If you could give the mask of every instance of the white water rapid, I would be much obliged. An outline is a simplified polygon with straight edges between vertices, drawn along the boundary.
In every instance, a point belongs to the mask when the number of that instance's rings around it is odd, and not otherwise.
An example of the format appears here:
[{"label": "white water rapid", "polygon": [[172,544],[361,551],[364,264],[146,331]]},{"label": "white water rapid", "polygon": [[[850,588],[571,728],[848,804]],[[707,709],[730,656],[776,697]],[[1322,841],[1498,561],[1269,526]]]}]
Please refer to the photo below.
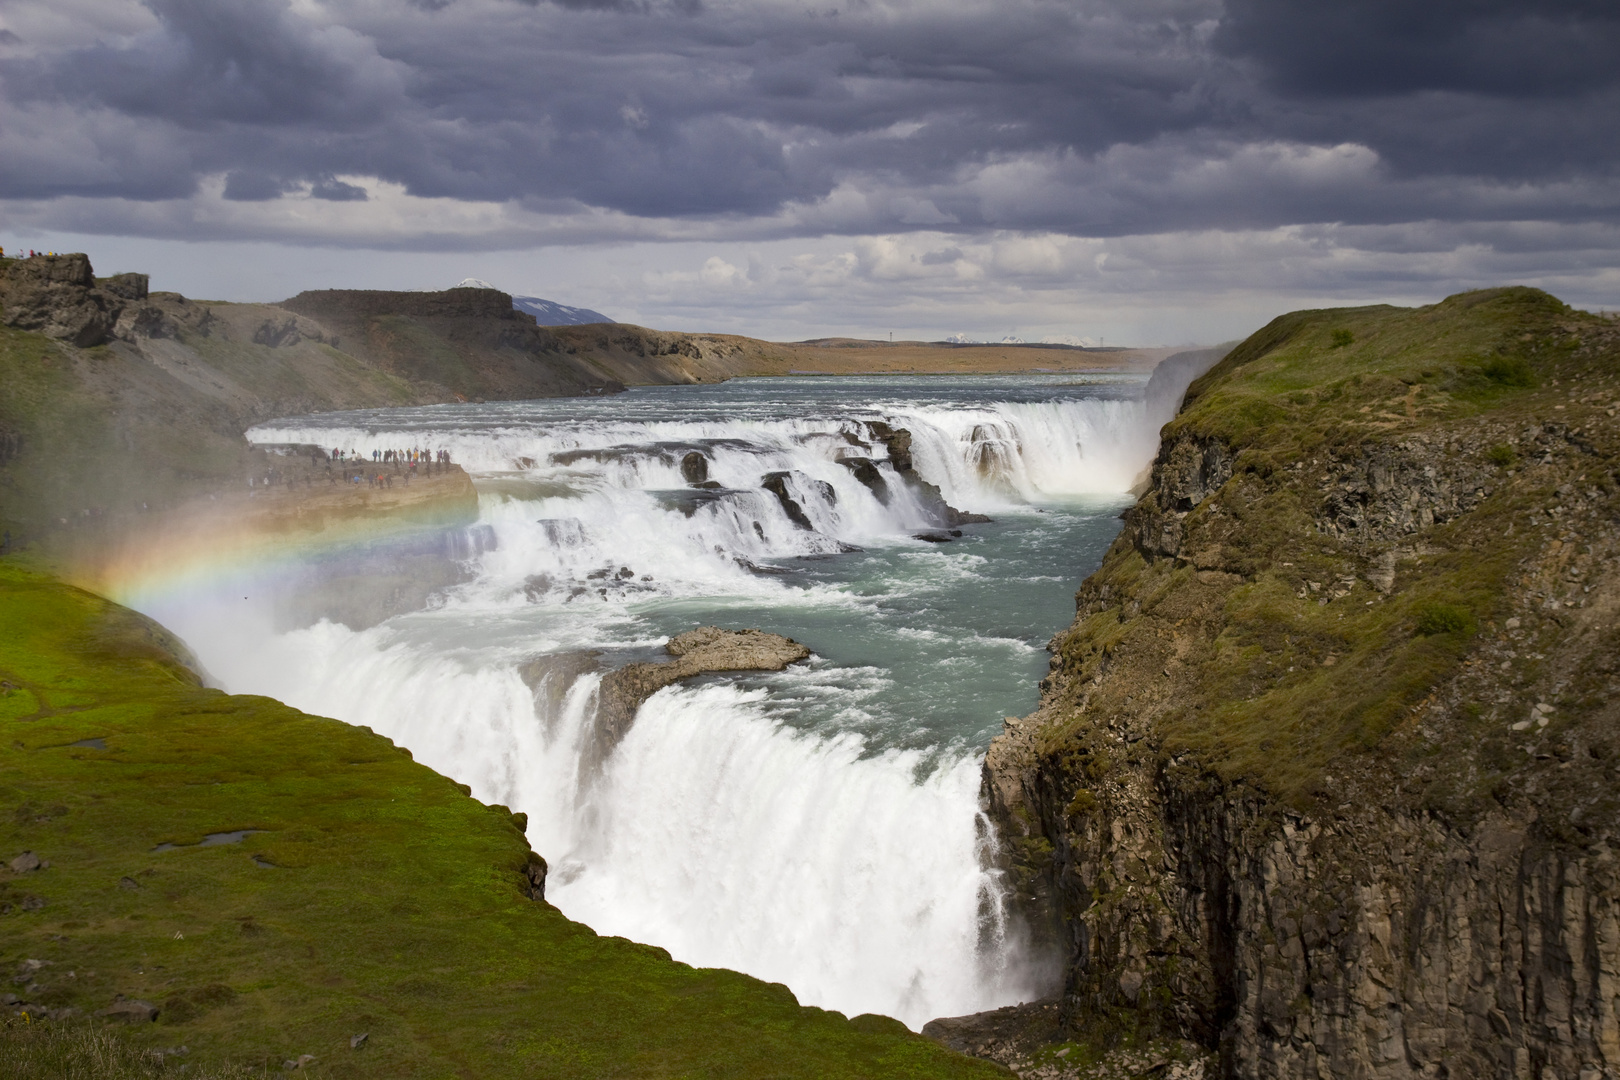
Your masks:
[{"label": "white water rapid", "polygon": [[[313,444],[361,455],[392,448],[445,449],[476,477],[481,518],[457,546],[463,579],[419,610],[285,628],[271,605],[240,601],[296,587],[286,571],[244,571],[212,592],[151,598],[141,606],[182,633],[220,684],[374,728],[488,800],[528,813],[530,842],[553,866],[547,899],[599,931],[659,945],[690,964],[730,967],[788,985],[807,1005],[893,1015],[910,1025],[1035,997],[1034,974],[1002,921],[1001,887],[987,857],[994,840],[978,808],[979,762],[1003,715],[1031,708],[1046,638],[1070,618],[1073,589],[1113,538],[1122,496],[1150,461],[1169,407],[1131,380],[871,379],[753,380],[709,387],[633,391],[615,398],[331,414],[267,424],[250,433],[261,444]],[[782,673],[670,686],[652,697],[597,772],[584,768],[600,668],[655,655],[667,635],[705,622],[786,632],[812,647],[816,659]],[[916,470],[953,507],[996,517],[951,537],[938,498],[904,476],[904,428]]]}]

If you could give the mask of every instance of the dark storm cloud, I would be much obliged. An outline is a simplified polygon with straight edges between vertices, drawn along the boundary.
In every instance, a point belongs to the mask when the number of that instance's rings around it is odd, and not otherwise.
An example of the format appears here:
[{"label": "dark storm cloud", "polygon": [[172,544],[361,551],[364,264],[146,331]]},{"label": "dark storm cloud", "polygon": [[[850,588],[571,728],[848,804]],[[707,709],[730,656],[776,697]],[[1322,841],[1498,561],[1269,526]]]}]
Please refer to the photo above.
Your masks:
[{"label": "dark storm cloud", "polygon": [[416,196],[508,203],[534,213],[618,212],[646,220],[713,221],[739,235],[953,228],[1044,229],[1086,235],[1343,221],[1614,219],[1620,208],[1620,18],[1612,1],[1397,0],[1112,0],[831,4],[816,7],[616,0],[331,0],[148,0],[119,25],[97,23],[92,4],[72,42],[0,44],[0,198],[37,199],[60,195],[172,200],[222,176],[224,198],[244,204],[295,196],[361,203],[376,180]]},{"label": "dark storm cloud", "polygon": [[1340,0],[1334,3],[1303,3],[1298,0],[1229,0],[1213,43],[1221,54],[1252,65],[1261,83],[1255,102],[1271,130],[1308,140],[1342,138],[1370,145],[1399,173],[1489,176],[1501,180],[1593,174],[1614,176],[1620,127],[1620,6],[1609,0],[1431,0]]},{"label": "dark storm cloud", "polygon": [[1258,60],[1278,86],[1289,92],[1315,95],[1380,96],[1435,90],[1502,96],[1571,96],[1620,83],[1620,7],[1611,0],[1429,0],[1337,0],[1331,3],[1303,3],[1298,0],[1229,0],[1216,42],[1226,52]]},{"label": "dark storm cloud", "polygon": [[340,130],[375,122],[386,109],[402,101],[404,69],[381,58],[371,40],[344,27],[318,27],[296,16],[283,3],[221,3],[216,0],[149,0],[148,5],[161,22],[159,28],[126,43],[98,45],[47,58],[33,67],[34,80],[13,86],[20,96],[49,95],[80,104],[108,108],[125,115],[172,121],[189,128],[206,128],[223,123],[276,128],[301,125]]}]

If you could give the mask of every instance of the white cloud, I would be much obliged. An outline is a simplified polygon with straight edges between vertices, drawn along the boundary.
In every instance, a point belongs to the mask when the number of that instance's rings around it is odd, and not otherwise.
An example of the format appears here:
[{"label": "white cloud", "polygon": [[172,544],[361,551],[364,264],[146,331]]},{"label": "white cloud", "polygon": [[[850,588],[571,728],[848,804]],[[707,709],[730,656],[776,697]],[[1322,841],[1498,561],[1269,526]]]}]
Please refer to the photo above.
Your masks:
[{"label": "white cloud", "polygon": [[[147,270],[155,286],[213,299],[275,300],[309,287],[435,288],[469,276],[496,281],[509,290],[600,310],[619,320],[672,329],[727,331],[787,341],[836,334],[942,339],[956,332],[974,340],[997,341],[1011,333],[1028,340],[1161,344],[1212,342],[1243,336],[1279,313],[1295,308],[1370,303],[1423,304],[1464,289],[1516,282],[1538,285],[1579,306],[1620,308],[1620,229],[1524,223],[1478,226],[1431,222],[1412,226],[1323,226],[1196,232],[1094,239],[1006,233],[914,233],[737,242],[702,240],[482,252],[428,252],[409,255],[281,245],[130,240],[0,231],[0,244],[89,251],[99,271]],[[955,251],[955,258],[926,265],[924,255]],[[312,215],[327,209],[307,200]]]}]

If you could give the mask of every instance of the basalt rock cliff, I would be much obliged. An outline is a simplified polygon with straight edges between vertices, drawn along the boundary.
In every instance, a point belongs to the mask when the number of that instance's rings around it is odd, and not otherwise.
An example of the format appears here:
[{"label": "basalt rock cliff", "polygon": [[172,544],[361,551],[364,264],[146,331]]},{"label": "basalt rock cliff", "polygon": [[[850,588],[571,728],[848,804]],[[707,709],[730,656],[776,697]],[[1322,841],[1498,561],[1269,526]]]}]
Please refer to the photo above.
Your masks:
[{"label": "basalt rock cliff", "polygon": [[1075,624],[1055,638],[1039,709],[993,740],[984,768],[984,794],[1003,839],[1007,872],[1030,925],[1062,967],[1057,1026],[1098,1050],[1188,1040],[1215,1053],[1220,1075],[1236,1078],[1472,1078],[1593,1080],[1620,1075],[1620,427],[1620,327],[1526,288],[1463,294],[1428,308],[1307,311],[1276,319],[1191,387],[1181,414],[1166,427],[1148,487],[1098,571],[1081,587]]}]

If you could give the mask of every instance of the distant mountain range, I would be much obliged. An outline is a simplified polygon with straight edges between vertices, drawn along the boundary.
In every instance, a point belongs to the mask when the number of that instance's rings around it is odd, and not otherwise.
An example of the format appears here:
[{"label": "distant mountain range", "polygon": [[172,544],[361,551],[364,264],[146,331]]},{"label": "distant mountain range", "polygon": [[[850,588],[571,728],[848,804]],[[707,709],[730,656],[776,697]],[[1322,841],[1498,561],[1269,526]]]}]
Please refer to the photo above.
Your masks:
[{"label": "distant mountain range", "polygon": [[[538,297],[513,295],[513,308],[534,315],[539,325],[546,326],[578,325],[616,322],[605,315],[594,310],[564,305]],[[457,284],[455,288],[497,288],[481,279],[467,278]]]}]

